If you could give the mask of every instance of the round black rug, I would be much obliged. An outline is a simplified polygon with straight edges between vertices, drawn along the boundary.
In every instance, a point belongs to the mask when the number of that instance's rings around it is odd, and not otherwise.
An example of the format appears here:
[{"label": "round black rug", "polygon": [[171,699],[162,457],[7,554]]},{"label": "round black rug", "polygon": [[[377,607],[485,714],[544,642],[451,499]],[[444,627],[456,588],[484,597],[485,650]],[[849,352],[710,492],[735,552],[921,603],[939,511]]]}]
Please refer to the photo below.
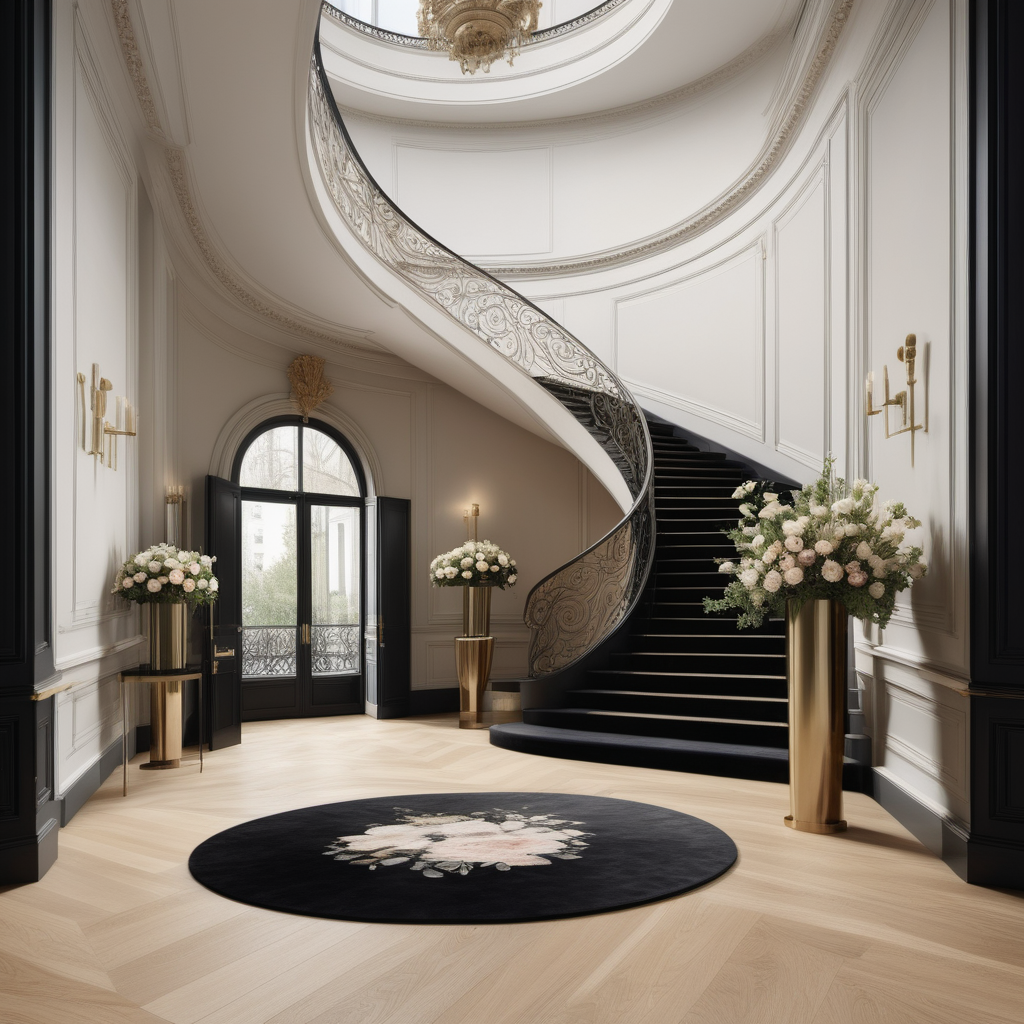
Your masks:
[{"label": "round black rug", "polygon": [[706,821],[656,805],[600,797],[545,793],[493,792],[391,796],[309,807],[253,820],[215,835],[192,851],[189,871],[202,885],[227,898],[270,909],[318,917],[393,923],[477,923],[526,921],[583,915],[632,906],[682,893],[718,877],[734,863],[738,851],[729,836]]}]

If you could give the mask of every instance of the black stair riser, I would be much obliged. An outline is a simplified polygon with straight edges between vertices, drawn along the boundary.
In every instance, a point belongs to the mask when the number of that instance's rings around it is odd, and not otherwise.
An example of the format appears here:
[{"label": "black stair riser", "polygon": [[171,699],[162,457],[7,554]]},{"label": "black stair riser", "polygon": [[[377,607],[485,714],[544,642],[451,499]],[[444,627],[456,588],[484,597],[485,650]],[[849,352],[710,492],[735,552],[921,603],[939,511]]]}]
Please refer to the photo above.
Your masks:
[{"label": "black stair riser", "polygon": [[780,700],[736,699],[668,694],[653,695],[641,692],[589,690],[578,690],[566,694],[566,700],[575,706],[603,710],[640,712],[655,715],[675,715],[699,718],[742,719],[754,722],[788,722],[788,702]]},{"label": "black stair riser", "polygon": [[610,669],[626,670],[633,669],[646,672],[734,674],[744,676],[784,675],[786,670],[785,651],[737,653],[718,653],[698,648],[691,651],[667,652],[625,652],[612,655],[608,665]]},{"label": "black stair riser", "polygon": [[718,676],[708,673],[687,676],[654,672],[632,671],[627,672],[608,669],[593,671],[587,674],[587,688],[607,690],[643,691],[663,693],[696,693],[713,695],[751,697],[787,697],[787,687],[785,679],[771,678],[757,678],[753,676]]},{"label": "black stair riser", "polygon": [[782,748],[788,747],[788,727],[726,723],[598,714],[587,714],[585,709],[535,709],[523,711],[524,724],[549,725],[560,728],[579,728],[602,732],[664,737]]},{"label": "black stair riser", "polygon": [[745,631],[739,632],[735,630],[717,634],[709,630],[707,633],[692,635],[685,634],[679,635],[637,634],[630,637],[630,648],[638,654],[679,653],[689,653],[696,650],[712,653],[785,654],[785,637],[754,634]]}]

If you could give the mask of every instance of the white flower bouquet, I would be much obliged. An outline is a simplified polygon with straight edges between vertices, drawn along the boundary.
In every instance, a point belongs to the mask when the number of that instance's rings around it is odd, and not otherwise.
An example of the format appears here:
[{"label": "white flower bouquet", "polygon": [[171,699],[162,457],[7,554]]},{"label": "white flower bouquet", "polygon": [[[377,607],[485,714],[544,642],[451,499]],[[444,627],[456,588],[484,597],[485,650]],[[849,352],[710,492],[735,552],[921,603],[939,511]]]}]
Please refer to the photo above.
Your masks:
[{"label": "white flower bouquet", "polygon": [[767,616],[784,616],[787,600],[831,599],[841,602],[852,616],[874,622],[884,629],[892,615],[896,595],[928,571],[919,546],[902,546],[906,529],[921,526],[919,521],[910,517],[902,502],[891,502],[876,508],[877,485],[858,479],[850,486],[833,474],[834,458],[829,456],[819,480],[792,494],[792,504],[784,504],[765,482],[748,481],[734,492],[742,517],[735,528],[724,531],[736,545],[738,560],[720,560],[719,571],[734,577],[720,599],[704,598],[705,612],[739,609],[739,627],[760,625]]},{"label": "white flower bouquet", "polygon": [[516,561],[496,545],[487,540],[480,541],[468,540],[462,545],[435,558],[430,565],[430,581],[437,586],[480,586],[491,585],[504,589],[515,585],[517,578]]},{"label": "white flower bouquet", "polygon": [[219,583],[212,570],[216,557],[176,548],[165,542],[142,551],[126,561],[118,571],[112,592],[125,600],[140,603],[166,603],[185,602],[194,608],[216,601]]}]

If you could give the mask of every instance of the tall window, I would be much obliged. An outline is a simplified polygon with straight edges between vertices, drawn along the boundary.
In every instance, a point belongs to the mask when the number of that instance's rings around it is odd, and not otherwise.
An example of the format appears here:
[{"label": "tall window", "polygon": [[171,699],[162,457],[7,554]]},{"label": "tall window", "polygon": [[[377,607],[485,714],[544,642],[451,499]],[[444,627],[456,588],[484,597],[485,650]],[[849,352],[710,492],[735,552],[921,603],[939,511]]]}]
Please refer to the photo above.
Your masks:
[{"label": "tall window", "polygon": [[364,488],[360,470],[343,439],[325,425],[288,420],[270,423],[251,435],[236,461],[235,478],[242,488],[241,561],[243,649],[243,719],[339,713],[350,705],[361,707],[362,644],[360,639],[362,607],[362,524]]}]

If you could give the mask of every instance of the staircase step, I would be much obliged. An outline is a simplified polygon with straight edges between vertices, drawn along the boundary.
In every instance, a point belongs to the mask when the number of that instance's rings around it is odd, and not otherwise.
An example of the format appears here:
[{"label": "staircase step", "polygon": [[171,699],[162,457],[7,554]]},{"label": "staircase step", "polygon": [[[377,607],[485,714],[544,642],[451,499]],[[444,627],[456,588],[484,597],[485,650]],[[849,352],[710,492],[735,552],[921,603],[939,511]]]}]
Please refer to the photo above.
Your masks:
[{"label": "staircase step", "polygon": [[577,706],[595,710],[642,712],[646,714],[705,719],[760,721],[777,723],[788,722],[788,700],[783,697],[758,697],[711,694],[680,694],[655,691],[590,689],[581,689],[566,693],[566,699]]},{"label": "staircase step", "polygon": [[697,647],[707,652],[785,654],[785,640],[783,636],[768,635],[738,630],[728,632],[686,633],[675,634],[640,632],[631,634],[630,643],[633,650],[638,654],[689,652]]},{"label": "staircase step", "polygon": [[693,693],[745,697],[787,697],[786,675],[754,673],[675,672],[610,669],[591,670],[587,675],[588,686],[595,689],[669,693]]},{"label": "staircase step", "polygon": [[[626,734],[605,733],[513,723],[490,728],[490,742],[502,748],[529,754],[743,779],[759,780],[785,784],[789,782],[788,751],[779,748]],[[871,774],[848,759],[844,763],[843,780],[844,790],[867,792]]]},{"label": "staircase step", "polygon": [[691,650],[670,652],[644,651],[621,652],[611,655],[609,665],[611,669],[622,671],[703,673],[769,676],[784,676],[786,669],[786,656],[784,646],[776,641],[778,649],[772,652],[754,651],[712,651],[701,642],[695,640]]},{"label": "staircase step", "polygon": [[666,715],[654,715],[637,712],[603,711],[586,708],[524,709],[523,716],[524,723],[602,732],[615,732],[628,734],[788,748],[788,724]]}]

